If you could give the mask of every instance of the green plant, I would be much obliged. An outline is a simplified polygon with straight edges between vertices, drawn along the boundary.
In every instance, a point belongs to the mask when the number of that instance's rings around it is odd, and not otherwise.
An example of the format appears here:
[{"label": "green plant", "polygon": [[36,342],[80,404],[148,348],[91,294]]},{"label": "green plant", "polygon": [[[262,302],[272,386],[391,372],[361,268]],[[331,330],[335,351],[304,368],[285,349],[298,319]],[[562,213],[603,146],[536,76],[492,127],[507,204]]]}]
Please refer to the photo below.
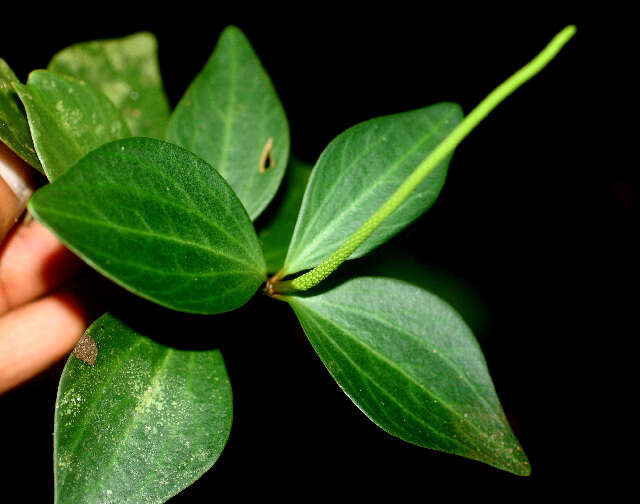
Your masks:
[{"label": "green plant", "polygon": [[[536,59],[504,83],[464,119],[457,104],[444,103],[406,113],[370,120],[346,131],[329,144],[312,171],[302,163],[289,159],[289,138],[286,117],[271,84],[243,35],[235,28],[225,30],[212,57],[170,117],[155,62],[155,41],[146,33],[115,41],[80,44],[57,54],[47,71],[33,71],[26,85],[19,84],[4,62],[0,62],[0,110],[9,128],[0,128],[1,140],[53,182],[36,193],[28,205],[33,215],[55,232],[67,246],[97,270],[130,291],[167,308],[191,313],[216,314],[240,308],[266,281],[265,293],[292,306],[312,345],[342,389],[368,417],[387,432],[415,444],[468,457],[520,475],[529,474],[529,464],[503,414],[477,343],[461,318],[445,303],[423,290],[400,281],[362,276],[312,290],[347,259],[362,256],[398,233],[433,204],[443,184],[453,149],[499,102],[549,62],[576,30],[569,26]],[[231,425],[231,388],[219,350],[184,351],[155,342],[112,314],[105,314],[86,331],[99,348],[94,366],[71,355],[62,376],[56,406],[55,445],[56,500],[60,502],[162,502],[201,476],[215,461],[224,447]],[[272,219],[257,234],[252,224],[273,198],[286,171],[288,192]],[[26,119],[14,102],[13,89],[26,109]]]}]

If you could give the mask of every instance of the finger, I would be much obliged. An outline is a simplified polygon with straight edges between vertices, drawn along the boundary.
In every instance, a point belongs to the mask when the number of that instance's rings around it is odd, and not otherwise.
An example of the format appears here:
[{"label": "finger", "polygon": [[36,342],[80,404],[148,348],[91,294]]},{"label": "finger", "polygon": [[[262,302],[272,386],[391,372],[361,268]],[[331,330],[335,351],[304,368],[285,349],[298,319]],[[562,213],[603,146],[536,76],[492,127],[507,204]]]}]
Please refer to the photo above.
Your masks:
[{"label": "finger", "polygon": [[86,286],[73,285],[10,312],[0,319],[0,394],[36,375],[70,353],[90,322],[101,311],[95,306],[89,305]]},{"label": "finger", "polygon": [[5,243],[0,249],[0,315],[23,304],[39,297],[57,287],[77,272],[82,266],[82,261],[64,247],[51,231],[35,220],[23,221],[11,231]]},{"label": "finger", "polygon": [[8,148],[4,143],[0,142],[0,241],[5,237],[7,233],[17,221],[24,211],[26,204],[35,187],[35,179],[33,170],[21,159]]}]

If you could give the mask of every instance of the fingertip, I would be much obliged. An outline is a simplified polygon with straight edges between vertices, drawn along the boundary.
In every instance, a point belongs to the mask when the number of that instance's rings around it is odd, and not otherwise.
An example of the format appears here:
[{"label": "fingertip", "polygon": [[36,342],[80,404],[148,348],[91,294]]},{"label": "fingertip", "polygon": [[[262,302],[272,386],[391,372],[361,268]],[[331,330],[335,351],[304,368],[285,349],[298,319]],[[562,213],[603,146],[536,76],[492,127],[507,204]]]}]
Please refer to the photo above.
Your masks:
[{"label": "fingertip", "polygon": [[12,311],[0,319],[0,394],[28,380],[49,367],[70,353],[95,315],[95,310],[85,302],[86,293],[76,285],[58,291],[44,298]]}]

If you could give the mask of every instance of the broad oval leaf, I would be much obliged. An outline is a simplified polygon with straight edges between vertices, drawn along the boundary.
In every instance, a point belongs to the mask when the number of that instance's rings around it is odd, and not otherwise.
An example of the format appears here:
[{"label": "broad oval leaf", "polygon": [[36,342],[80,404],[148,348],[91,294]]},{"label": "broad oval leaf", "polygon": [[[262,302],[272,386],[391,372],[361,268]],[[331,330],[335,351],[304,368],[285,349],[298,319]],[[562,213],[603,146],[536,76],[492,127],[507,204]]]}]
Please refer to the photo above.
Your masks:
[{"label": "broad oval leaf", "polygon": [[123,38],[93,41],[76,44],[65,49],[56,54],[48,66],[49,70],[85,81],[106,95],[120,111],[133,135],[165,139],[169,117],[169,104],[163,89],[157,54],[157,41],[153,34],[146,32],[141,32]]},{"label": "broad oval leaf", "polygon": [[306,186],[311,173],[312,165],[296,159],[292,158],[289,163],[283,182],[276,197],[267,211],[261,218],[262,225],[258,234],[269,272],[275,272],[283,265],[295,225]]},{"label": "broad oval leaf", "polygon": [[397,280],[361,276],[319,294],[304,296],[290,296],[285,298],[294,309],[311,343],[333,377],[348,396],[372,421],[389,433],[413,444],[471,458],[520,475],[529,475],[530,469],[527,459],[509,426],[500,405],[480,349],[471,332],[457,313],[443,301],[419,288]]},{"label": "broad oval leaf", "polygon": [[264,260],[255,232],[244,208],[229,186],[213,168],[193,154],[175,145],[149,138],[130,138],[108,144],[90,153],[57,181],[42,188],[32,196],[29,207],[34,216],[55,232],[68,247],[101,273],[138,295],[175,310],[206,314],[225,312],[241,306],[254,294],[267,275]]},{"label": "broad oval leaf", "polygon": [[282,106],[270,80],[247,39],[238,28],[231,26],[224,30],[211,57],[202,71],[191,84],[171,117],[168,132],[168,140],[184,147],[200,156],[212,165],[230,184],[244,205],[252,220],[261,213],[276,193],[286,168],[289,154],[289,134],[287,120]]},{"label": "broad oval leaf", "polygon": [[55,412],[54,451],[55,494],[57,504],[70,503],[162,503],[195,481],[215,463],[224,448],[230,432],[232,420],[232,392],[222,356],[218,350],[192,351],[174,349],[160,344],[131,328],[112,315],[106,313],[90,327],[83,338],[91,337],[97,346],[97,357],[93,366],[71,354],[60,379]]},{"label": "broad oval leaf", "polygon": [[[453,103],[442,103],[413,111],[377,118],[359,124],[343,132],[327,146],[315,166],[305,194],[283,270],[288,274],[315,266],[328,257],[372,215],[395,191],[422,161],[448,134],[463,119],[460,107]],[[433,205],[443,185],[451,155],[425,179],[407,199],[354,253],[351,258],[360,257],[392,237]]]},{"label": "broad oval leaf", "polygon": [[108,142],[130,136],[130,132],[116,107],[100,92],[82,81],[43,70],[38,70],[31,73],[26,86],[19,84],[14,85],[25,107],[35,147],[47,177],[53,181],[92,150]]},{"label": "broad oval leaf", "polygon": [[0,57],[0,141],[7,145],[9,148],[30,165],[43,173],[43,171],[32,141],[27,120],[19,105],[20,102],[12,84],[20,82],[6,62]]}]

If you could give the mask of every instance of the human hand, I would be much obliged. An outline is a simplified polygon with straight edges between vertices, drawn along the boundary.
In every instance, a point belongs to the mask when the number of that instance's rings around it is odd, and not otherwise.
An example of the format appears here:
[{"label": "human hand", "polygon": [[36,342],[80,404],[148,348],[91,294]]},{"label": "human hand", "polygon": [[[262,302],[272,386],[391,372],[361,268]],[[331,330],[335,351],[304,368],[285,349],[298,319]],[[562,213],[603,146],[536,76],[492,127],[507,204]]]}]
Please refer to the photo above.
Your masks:
[{"label": "human hand", "polygon": [[82,273],[83,263],[73,254],[43,225],[23,214],[26,203],[34,188],[35,172],[0,141],[0,394],[31,378],[69,353],[73,348],[95,314],[95,296],[87,296],[87,285]]}]

